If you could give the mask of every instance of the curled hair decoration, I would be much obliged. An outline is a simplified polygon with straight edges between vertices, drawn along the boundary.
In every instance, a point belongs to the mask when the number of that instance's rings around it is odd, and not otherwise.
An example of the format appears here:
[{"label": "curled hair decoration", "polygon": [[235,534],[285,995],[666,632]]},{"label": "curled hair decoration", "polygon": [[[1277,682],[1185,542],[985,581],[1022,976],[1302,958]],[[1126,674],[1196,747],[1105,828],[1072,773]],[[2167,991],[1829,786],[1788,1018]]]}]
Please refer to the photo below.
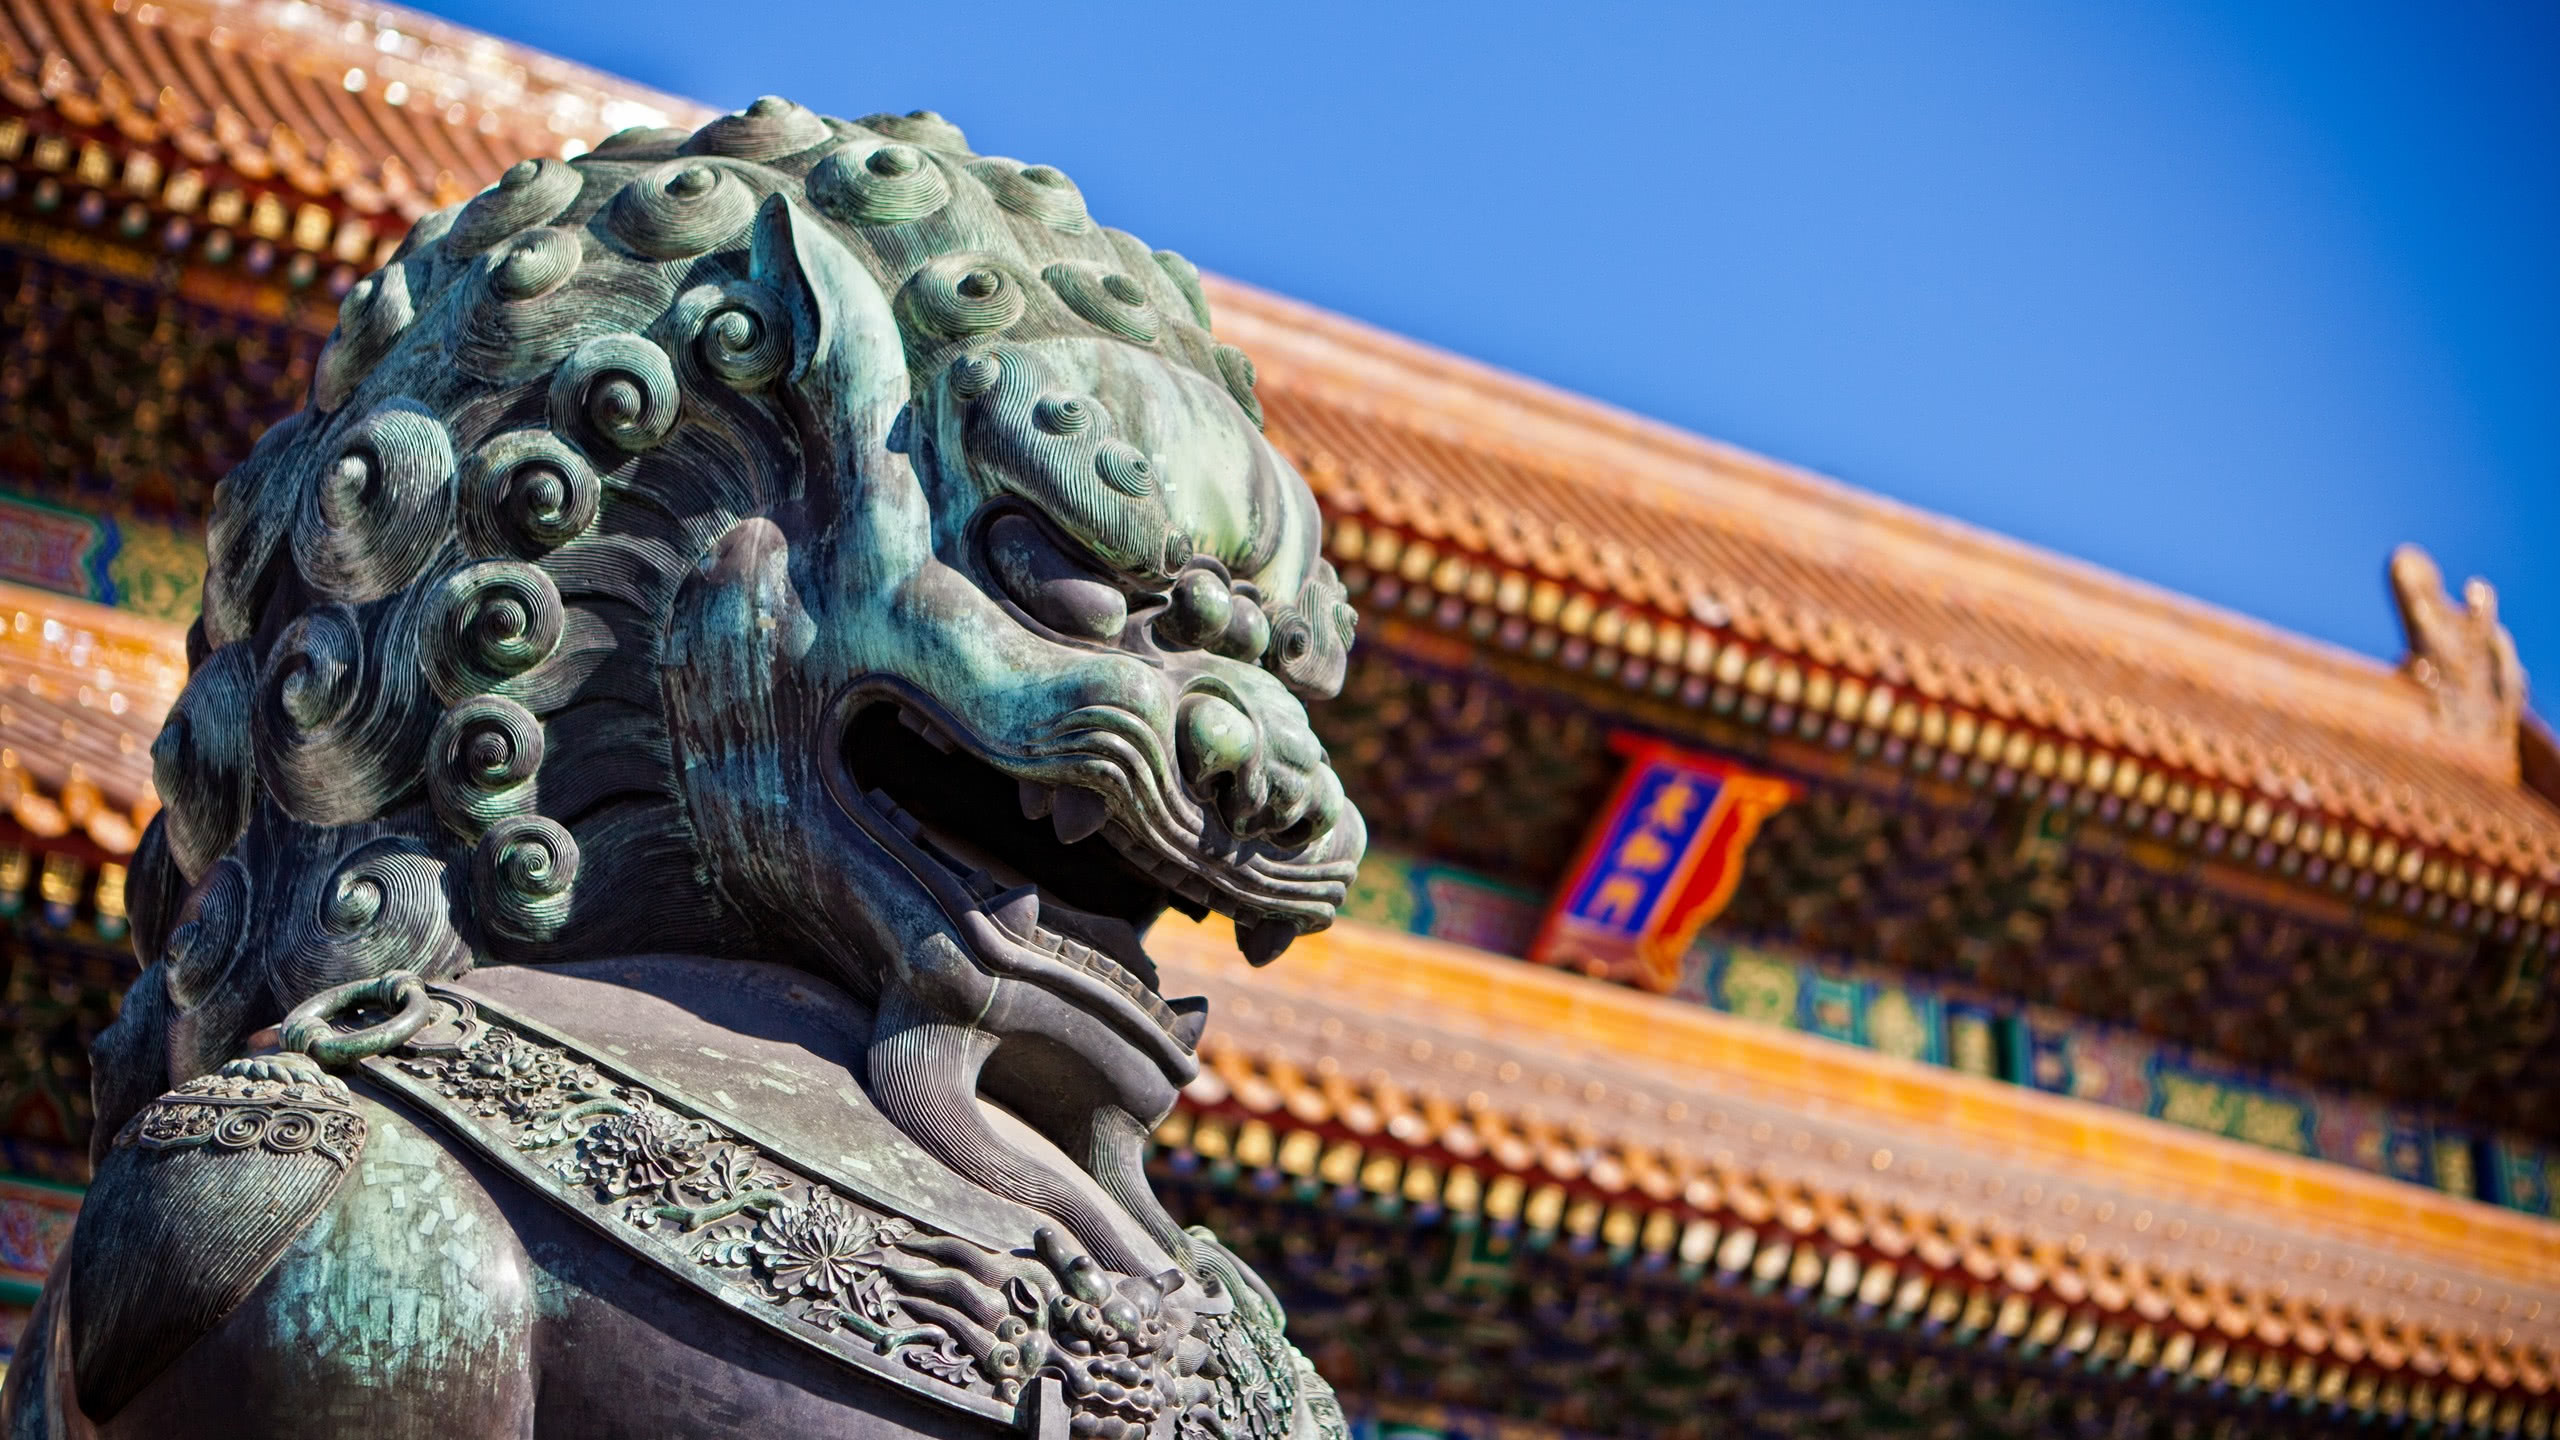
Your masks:
[{"label": "curled hair decoration", "polygon": [[938,212],[951,201],[952,191],[949,179],[920,147],[904,144],[888,144],[861,155],[852,150],[841,151],[820,162],[807,178],[810,202],[833,219],[860,226],[904,225]]},{"label": "curled hair decoration", "polygon": [[566,828],[545,816],[521,815],[497,822],[482,836],[473,856],[473,884],[480,920],[495,934],[518,941],[539,942],[553,938],[569,918],[580,859],[579,844]]},{"label": "curled hair decoration", "polygon": [[536,778],[545,754],[545,735],[540,721],[520,703],[502,696],[486,695],[471,697],[445,712],[429,744],[427,778],[428,795],[441,822],[464,839],[475,839],[496,821],[531,810],[536,796]]},{"label": "curled hair decoration", "polygon": [[697,158],[681,158],[666,162],[623,188],[607,206],[606,217],[611,234],[644,256],[661,260],[681,259],[706,253],[740,236],[754,216],[757,199],[737,174],[718,162]]},{"label": "curled hair decoration", "polygon": [[298,896],[289,920],[291,945],[278,959],[277,991],[292,1004],[333,986],[405,968],[426,976],[452,974],[468,962],[468,952],[451,925],[445,863],[413,836],[381,836],[355,847]]},{"label": "curled hair decoration", "polygon": [[464,537],[475,554],[535,559],[584,534],[595,520],[601,498],[599,477],[583,455],[548,430],[523,430],[500,435],[474,453],[468,464],[460,514]]},{"label": "curled hair decoration", "polygon": [[548,223],[575,201],[584,183],[575,167],[559,159],[540,157],[519,162],[504,173],[496,183],[472,199],[454,219],[439,241],[447,255],[474,256],[505,238],[531,226]]},{"label": "curled hair decoration", "polygon": [[598,336],[583,342],[555,374],[549,393],[549,412],[554,429],[615,452],[647,451],[662,441],[676,421],[679,399],[673,366],[664,350],[642,335],[623,332]]},{"label": "curled hair decoration", "polygon": [[415,401],[400,399],[373,410],[347,432],[336,455],[305,489],[291,540],[297,568],[315,591],[329,598],[360,606],[409,585],[450,534],[455,460],[449,439],[440,420]]},{"label": "curled hair decoration", "polygon": [[787,311],[767,287],[748,281],[733,281],[722,284],[697,286],[679,298],[672,314],[672,332],[691,336],[691,353],[703,371],[729,387],[745,392],[761,389],[781,377],[791,362],[792,350]]},{"label": "curled hair decoration", "polygon": [[1142,344],[1154,343],[1160,332],[1160,322],[1142,287],[1127,275],[1088,261],[1059,261],[1045,268],[1043,277],[1071,311],[1088,322],[1120,338]]},{"label": "curled hair decoration", "polygon": [[472,565],[445,578],[429,616],[425,639],[427,671],[437,697],[449,705],[500,687],[544,663],[557,648],[567,621],[555,582],[539,568],[522,562],[500,560]]},{"label": "curled hair decoration", "polygon": [[918,270],[899,291],[894,307],[902,325],[931,337],[958,339],[1000,332],[1018,322],[1027,311],[1028,303],[1021,280],[1007,265],[991,256],[968,254],[938,256]]},{"label": "curled hair decoration", "polygon": [[341,603],[322,603],[298,616],[279,634],[258,681],[252,734],[262,781],[290,816],[315,825],[343,825],[374,817],[417,784],[417,746],[424,738],[424,713],[413,688],[415,659],[404,642],[402,606],[375,614],[383,632],[368,636],[364,615]]}]

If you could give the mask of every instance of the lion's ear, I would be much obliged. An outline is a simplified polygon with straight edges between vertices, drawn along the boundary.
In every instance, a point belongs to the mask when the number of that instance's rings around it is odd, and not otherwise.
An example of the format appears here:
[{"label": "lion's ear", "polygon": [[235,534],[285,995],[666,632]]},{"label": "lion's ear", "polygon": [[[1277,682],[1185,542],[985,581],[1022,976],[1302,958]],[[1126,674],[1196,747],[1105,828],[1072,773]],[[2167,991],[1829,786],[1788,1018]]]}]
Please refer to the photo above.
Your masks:
[{"label": "lion's ear", "polygon": [[751,276],[779,297],[788,310],[792,351],[788,381],[825,409],[854,413],[875,436],[881,435],[903,401],[906,377],[903,350],[889,302],[869,272],[824,223],[808,214],[782,194],[765,200],[754,224],[749,260]]}]

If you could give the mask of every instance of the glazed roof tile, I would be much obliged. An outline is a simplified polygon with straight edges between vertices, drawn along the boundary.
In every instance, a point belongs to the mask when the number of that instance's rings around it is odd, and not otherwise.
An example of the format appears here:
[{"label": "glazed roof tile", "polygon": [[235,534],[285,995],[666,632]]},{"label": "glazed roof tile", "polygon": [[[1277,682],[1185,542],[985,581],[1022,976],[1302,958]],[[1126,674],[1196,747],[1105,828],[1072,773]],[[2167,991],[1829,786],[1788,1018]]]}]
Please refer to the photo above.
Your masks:
[{"label": "glazed roof tile", "polygon": [[1271,432],[1301,462],[1327,505],[1673,616],[1729,623],[1739,635],[1954,701],[2549,877],[2560,873],[2560,812],[2519,784],[2512,737],[2470,738],[2440,722],[2432,695],[2404,670],[1613,409],[1228,280],[1210,282],[1221,334],[1254,355]]},{"label": "glazed roof tile", "polygon": [[281,180],[307,196],[332,198],[363,214],[392,213],[406,221],[465,197],[527,154],[574,154],[626,125],[699,124],[714,112],[406,9],[333,0],[0,0],[0,95],[25,112],[51,111],[81,130],[113,129],[136,143],[166,144],[197,164],[222,164],[247,181]]},{"label": "glazed roof tile", "polygon": [[[1187,1101],[1195,1113],[1313,1133],[1339,1167],[1361,1161],[1360,1149],[1443,1175],[1465,1165],[1488,1191],[1499,1175],[1613,1207],[1790,1233],[2103,1311],[2339,1352],[2389,1347],[2522,1359],[2543,1390],[2560,1341],[2560,1225],[2395,1182],[1800,1035],[1350,922],[1302,940],[1280,966],[1253,970],[1215,930],[1167,918],[1149,938],[1170,986],[1205,992],[1218,1019]],[[2427,1356],[2384,1357],[2387,1370]]]},{"label": "glazed roof tile", "polygon": [[44,841],[78,832],[108,855],[129,854],[158,804],[152,781],[151,744],[187,676],[181,627],[11,584],[0,583],[0,819]]}]

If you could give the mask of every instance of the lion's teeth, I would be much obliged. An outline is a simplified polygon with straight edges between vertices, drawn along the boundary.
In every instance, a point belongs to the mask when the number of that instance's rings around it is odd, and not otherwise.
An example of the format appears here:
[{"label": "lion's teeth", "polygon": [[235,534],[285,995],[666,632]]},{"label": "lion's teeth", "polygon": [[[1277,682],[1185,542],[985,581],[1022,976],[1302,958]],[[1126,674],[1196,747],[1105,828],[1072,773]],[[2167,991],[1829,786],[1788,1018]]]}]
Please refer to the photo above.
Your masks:
[{"label": "lion's teeth", "polygon": [[1050,787],[1031,780],[1023,780],[1018,783],[1018,800],[1022,814],[1027,819],[1038,819],[1047,818],[1051,812],[1053,797]]},{"label": "lion's teeth", "polygon": [[1278,958],[1297,937],[1297,929],[1291,922],[1278,917],[1267,917],[1249,924],[1240,917],[1236,925],[1236,938],[1241,951],[1251,964],[1257,967],[1266,966]]},{"label": "lion's teeth", "polygon": [[921,830],[921,822],[898,806],[885,790],[874,788],[866,793],[866,799],[899,834],[912,840]]},{"label": "lion's teeth", "polygon": [[955,749],[957,742],[940,723],[930,716],[911,707],[900,705],[898,715],[902,724],[941,751],[948,753]]},{"label": "lion's teeth", "polygon": [[1037,887],[1025,885],[987,901],[984,909],[996,923],[1016,937],[1028,939],[1038,935],[1040,910]]},{"label": "lion's teeth", "polygon": [[1196,1048],[1208,1018],[1209,1004],[1205,996],[1172,997],[1163,1003],[1171,1018],[1169,1029],[1186,1047]]},{"label": "lion's teeth", "polygon": [[1097,792],[1071,785],[1055,793],[1050,818],[1058,838],[1063,843],[1074,844],[1090,838],[1100,831],[1110,817],[1106,804]]}]

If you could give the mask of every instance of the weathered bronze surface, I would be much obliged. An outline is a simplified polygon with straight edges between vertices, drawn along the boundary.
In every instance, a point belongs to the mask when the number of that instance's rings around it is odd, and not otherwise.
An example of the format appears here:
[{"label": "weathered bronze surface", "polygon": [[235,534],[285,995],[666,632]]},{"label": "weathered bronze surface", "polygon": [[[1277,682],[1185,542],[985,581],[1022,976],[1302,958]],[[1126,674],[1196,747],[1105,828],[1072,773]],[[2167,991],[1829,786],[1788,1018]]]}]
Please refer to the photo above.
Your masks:
[{"label": "weathered bronze surface", "polygon": [[142,977],[97,1049],[98,1184],[7,1382],[9,1436],[975,1434],[1219,1440],[1340,1434],[1330,1391],[1287,1343],[1271,1292],[1212,1237],[1171,1222],[1140,1169],[1146,1135],[1193,1073],[1205,1006],[1161,996],[1140,937],[1163,908],[1227,914],[1257,963],[1332,918],[1364,840],[1301,704],[1339,689],[1352,625],[1304,483],[1260,438],[1251,363],[1217,341],[1192,267],[1094,222],[1059,171],[975,154],[930,113],[841,122],[771,98],[695,132],[624,132],[577,161],[529,160],[459,210],[433,217],[349,296],[309,397],[220,487],[191,682],[154,749],[163,809],[130,883]]}]

